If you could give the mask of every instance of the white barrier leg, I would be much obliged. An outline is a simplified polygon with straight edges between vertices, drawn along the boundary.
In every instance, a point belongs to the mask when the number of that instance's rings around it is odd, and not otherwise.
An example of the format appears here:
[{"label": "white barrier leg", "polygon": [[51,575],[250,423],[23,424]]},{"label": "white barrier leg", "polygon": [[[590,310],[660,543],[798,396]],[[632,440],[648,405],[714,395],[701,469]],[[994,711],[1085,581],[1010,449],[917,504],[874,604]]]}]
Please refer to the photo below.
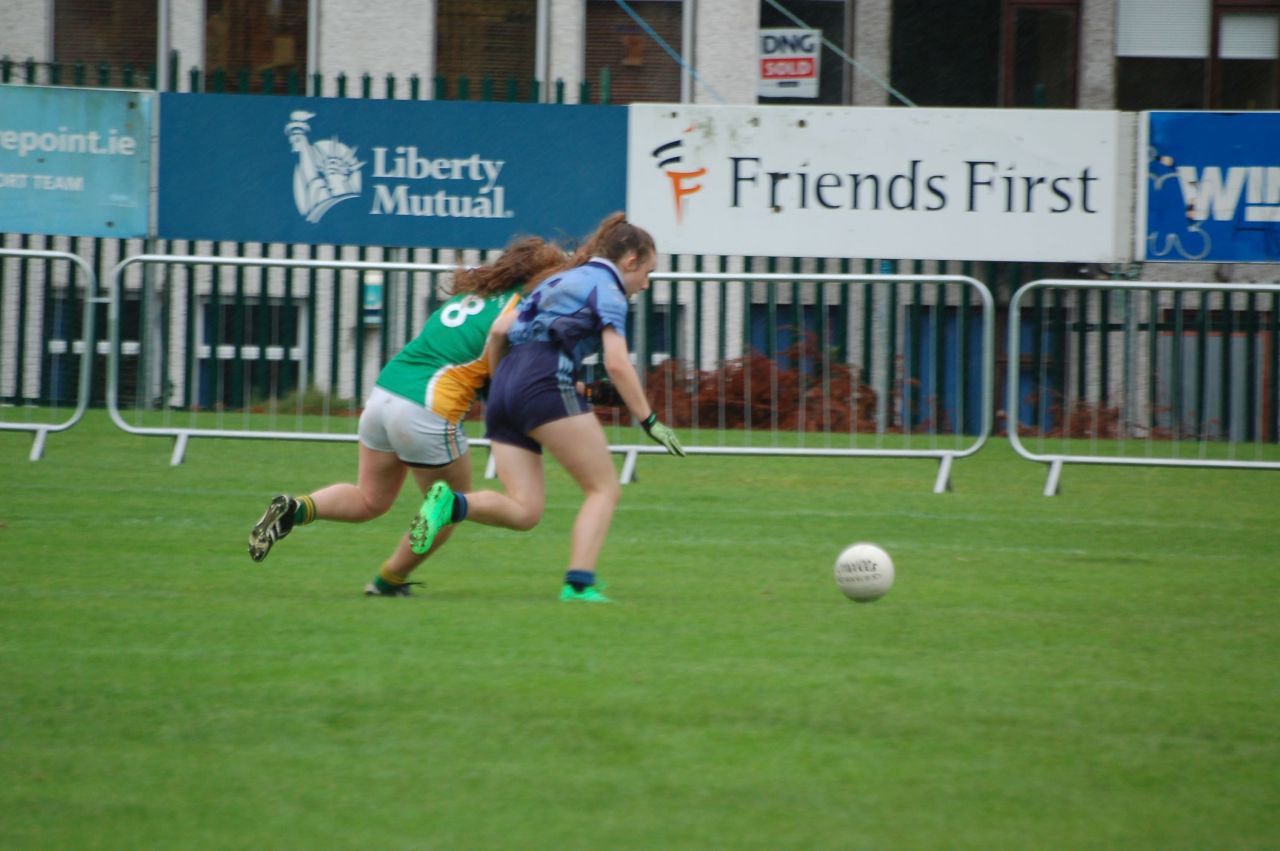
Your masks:
[{"label": "white barrier leg", "polygon": [[33,435],[33,441],[29,456],[29,460],[33,462],[41,459],[43,455],[43,451],[48,432],[48,429],[37,429]]},{"label": "white barrier leg", "polygon": [[183,461],[189,436],[186,432],[176,435],[174,447],[170,463],[171,466],[179,466]]},{"label": "white barrier leg", "polygon": [[1044,496],[1053,496],[1058,495],[1060,488],[1060,481],[1063,465],[1063,460],[1059,458],[1050,462],[1050,467],[1044,490]]},{"label": "white barrier leg", "polygon": [[620,477],[620,484],[625,485],[635,481],[635,470],[639,452],[630,449],[626,454]]},{"label": "white barrier leg", "polygon": [[955,456],[948,454],[940,457],[940,465],[933,492],[937,494],[943,493],[951,491],[950,474],[951,466]]},{"label": "white barrier leg", "polygon": [[484,479],[491,480],[496,478],[496,458],[491,445],[489,452],[484,474]]}]

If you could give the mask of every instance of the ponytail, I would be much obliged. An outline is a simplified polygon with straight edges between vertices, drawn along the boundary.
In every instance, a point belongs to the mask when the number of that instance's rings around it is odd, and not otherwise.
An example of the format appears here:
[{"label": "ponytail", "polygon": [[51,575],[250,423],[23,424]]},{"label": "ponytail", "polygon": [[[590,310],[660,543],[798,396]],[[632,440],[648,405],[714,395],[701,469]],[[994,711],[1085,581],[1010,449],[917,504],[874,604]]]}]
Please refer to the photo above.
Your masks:
[{"label": "ponytail", "polygon": [[486,298],[526,284],[535,283],[567,265],[568,260],[566,252],[558,246],[536,237],[528,237],[510,244],[498,259],[481,266],[459,269],[454,275],[452,283],[448,290],[450,294],[471,293]]},{"label": "ponytail", "polygon": [[600,256],[616,263],[629,253],[634,253],[642,259],[646,259],[656,253],[656,247],[652,236],[645,230],[627,221],[624,212],[616,212],[603,220],[594,232],[582,243],[573,256],[573,265],[581,265],[594,256]]}]

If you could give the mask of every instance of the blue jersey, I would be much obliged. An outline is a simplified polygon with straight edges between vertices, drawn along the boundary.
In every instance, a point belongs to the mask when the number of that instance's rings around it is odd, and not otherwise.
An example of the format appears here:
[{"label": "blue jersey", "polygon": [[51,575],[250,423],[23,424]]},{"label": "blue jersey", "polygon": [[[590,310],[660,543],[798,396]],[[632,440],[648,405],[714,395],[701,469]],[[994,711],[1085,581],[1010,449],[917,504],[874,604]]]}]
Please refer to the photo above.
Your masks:
[{"label": "blue jersey", "polygon": [[589,262],[548,279],[537,286],[522,302],[507,337],[514,348],[527,343],[549,343],[563,355],[560,370],[575,375],[584,357],[599,351],[601,333],[605,327],[612,327],[625,337],[628,302],[619,272],[614,264],[602,258],[593,258]]},{"label": "blue jersey", "polygon": [[541,282],[521,303],[507,337],[512,346],[493,375],[486,412],[487,436],[493,441],[517,446],[533,452],[542,452],[531,433],[547,422],[589,412],[592,407],[576,390],[575,379],[583,358],[599,350],[602,331],[609,326],[624,336],[628,302],[619,271],[613,263],[597,257],[587,263]]}]

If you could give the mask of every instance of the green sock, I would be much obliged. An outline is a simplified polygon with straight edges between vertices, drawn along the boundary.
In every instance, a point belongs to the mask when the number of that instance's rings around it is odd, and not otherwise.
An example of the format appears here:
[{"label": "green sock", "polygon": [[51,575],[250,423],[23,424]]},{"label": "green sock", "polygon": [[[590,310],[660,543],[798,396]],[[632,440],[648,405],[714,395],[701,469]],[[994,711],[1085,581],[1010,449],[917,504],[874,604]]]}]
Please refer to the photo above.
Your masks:
[{"label": "green sock", "polygon": [[402,579],[389,571],[385,563],[381,568],[378,575],[374,580],[373,583],[378,590],[385,594],[393,593],[396,589],[404,585],[406,580]]},{"label": "green sock", "polygon": [[297,506],[294,516],[294,525],[305,525],[312,522],[316,519],[316,507],[313,499],[309,496],[296,497]]}]

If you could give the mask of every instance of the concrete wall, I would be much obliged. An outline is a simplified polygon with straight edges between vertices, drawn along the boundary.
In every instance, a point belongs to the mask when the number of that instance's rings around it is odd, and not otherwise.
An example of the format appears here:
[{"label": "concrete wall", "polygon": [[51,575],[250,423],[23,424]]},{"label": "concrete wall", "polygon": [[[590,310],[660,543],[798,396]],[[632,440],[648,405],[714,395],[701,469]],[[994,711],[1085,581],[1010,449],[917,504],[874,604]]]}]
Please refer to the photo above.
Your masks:
[{"label": "concrete wall", "polygon": [[706,85],[693,84],[693,103],[713,104],[722,102],[732,104],[756,104],[757,57],[759,34],[759,3],[752,0],[691,0],[694,4],[694,31],[693,66]]},{"label": "concrete wall", "polygon": [[434,66],[436,5],[434,0],[363,0],[357,3],[350,0],[320,0],[319,41],[315,67],[328,81],[342,71],[357,88],[347,90],[358,92],[359,78],[367,72],[374,78],[373,94],[380,97],[385,90],[383,80],[389,72],[402,82],[415,72],[424,80],[424,93],[430,91],[429,80]]},{"label": "concrete wall", "polygon": [[1117,0],[1083,0],[1081,11],[1078,107],[1084,109],[1113,109],[1115,105],[1116,89],[1115,60],[1116,25],[1116,10]]},{"label": "concrete wall", "polygon": [[583,80],[585,61],[584,38],[586,14],[585,0],[546,0],[550,19],[547,23],[548,39],[548,58],[546,78],[544,82],[544,98],[549,98],[552,90],[549,84],[562,79],[570,91],[576,90]]},{"label": "concrete wall", "polygon": [[53,0],[3,0],[0,4],[0,57],[6,56],[16,61],[25,61],[28,57],[42,62],[50,60],[52,53]]},{"label": "concrete wall", "polygon": [[[859,106],[889,106],[893,101],[885,85],[875,79],[888,83],[890,70],[892,25],[892,0],[855,0],[853,12],[853,48],[851,55],[865,71],[855,67],[852,71],[852,104]],[[832,56],[828,50],[822,61],[843,61]]]},{"label": "concrete wall", "polygon": [[205,0],[169,0],[168,43],[169,49],[179,51],[179,88],[185,91],[187,87],[187,74],[192,67],[203,69],[205,57]]}]

